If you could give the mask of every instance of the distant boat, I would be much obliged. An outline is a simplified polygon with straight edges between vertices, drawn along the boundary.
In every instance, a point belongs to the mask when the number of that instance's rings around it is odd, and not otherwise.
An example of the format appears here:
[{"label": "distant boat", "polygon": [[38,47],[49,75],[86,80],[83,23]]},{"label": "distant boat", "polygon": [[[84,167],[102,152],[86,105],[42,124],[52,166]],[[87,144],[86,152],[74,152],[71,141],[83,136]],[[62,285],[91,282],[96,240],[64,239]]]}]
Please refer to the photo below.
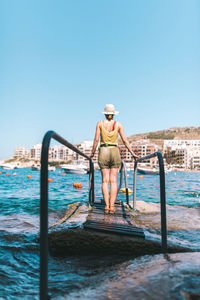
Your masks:
[{"label": "distant boat", "polygon": [[36,171],[40,170],[41,166],[40,168],[40,164],[36,164],[38,165],[33,165],[31,168],[31,170]]},{"label": "distant boat", "polygon": [[[139,173],[144,174],[160,174],[160,173],[159,169],[155,167],[151,168],[147,168],[139,167],[137,169]],[[166,168],[165,166],[165,173],[168,173],[172,171],[172,169],[170,168]]]},{"label": "distant boat", "polygon": [[159,170],[156,168],[146,168],[138,167],[137,170],[139,173],[144,174],[157,174],[155,175],[159,174]]},{"label": "distant boat", "polygon": [[[34,171],[39,171],[41,168],[40,164],[36,164],[38,165],[34,165],[30,168]],[[55,171],[56,170],[55,166],[48,166],[48,171]]]},{"label": "distant boat", "polygon": [[89,168],[83,163],[82,162],[80,163],[77,162],[75,165],[75,163],[71,164],[65,164],[61,166],[65,173],[72,174],[87,174],[89,172]]},{"label": "distant boat", "polygon": [[1,164],[1,167],[4,169],[10,170],[11,169],[17,169],[17,166],[13,164],[9,163],[3,163],[5,164]]},{"label": "distant boat", "polygon": [[48,171],[55,171],[56,169],[56,167],[54,166],[48,166]]}]

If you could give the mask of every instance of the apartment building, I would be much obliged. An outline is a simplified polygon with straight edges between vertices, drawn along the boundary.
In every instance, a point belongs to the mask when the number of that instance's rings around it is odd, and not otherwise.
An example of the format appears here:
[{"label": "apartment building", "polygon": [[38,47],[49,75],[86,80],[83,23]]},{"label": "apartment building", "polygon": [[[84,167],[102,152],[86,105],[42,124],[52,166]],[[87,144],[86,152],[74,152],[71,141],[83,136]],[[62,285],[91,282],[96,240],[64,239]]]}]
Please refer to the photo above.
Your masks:
[{"label": "apartment building", "polygon": [[[77,148],[86,155],[89,156],[90,156],[92,152],[93,142],[91,141],[86,140],[82,142],[81,143],[76,145]],[[97,149],[93,158],[93,162],[96,163],[98,162],[98,146]],[[82,160],[87,161],[87,159],[78,154],[76,154],[75,159],[78,160]]]},{"label": "apartment building", "polygon": [[49,148],[49,160],[56,161],[64,161],[73,160],[74,158],[74,152],[70,149],[67,147],[63,145],[54,145],[53,147]]},{"label": "apartment building", "polygon": [[194,148],[190,147],[192,148],[188,149],[188,153],[187,157],[188,157],[187,163],[187,167],[193,169],[200,169],[200,149],[199,149],[192,147]]},{"label": "apartment building", "polygon": [[[149,140],[144,139],[146,140],[141,140],[134,142],[130,143],[131,148],[134,152],[134,153],[140,157],[143,157],[159,150],[159,147],[155,144],[149,142]],[[120,153],[122,160],[124,160],[126,162],[132,162],[133,160],[131,153],[128,150],[125,146],[124,144],[120,145],[119,144]],[[156,158],[152,158],[144,161],[142,162],[150,164],[151,166],[158,163]]]},{"label": "apartment building", "polygon": [[199,147],[200,149],[200,140],[164,140],[164,150],[170,147],[188,146],[195,147]]},{"label": "apartment building", "polygon": [[37,144],[33,146],[30,150],[30,158],[36,160],[40,160],[41,156],[41,154],[42,144]]},{"label": "apartment building", "polygon": [[169,141],[164,141],[164,156],[166,159],[167,163],[172,164],[178,164],[188,169],[200,168],[199,167],[200,155],[200,140],[167,140]]},{"label": "apartment building", "polygon": [[15,148],[14,151],[14,157],[17,158],[24,158],[28,157],[28,149],[27,151],[26,147],[17,147],[19,148]]}]

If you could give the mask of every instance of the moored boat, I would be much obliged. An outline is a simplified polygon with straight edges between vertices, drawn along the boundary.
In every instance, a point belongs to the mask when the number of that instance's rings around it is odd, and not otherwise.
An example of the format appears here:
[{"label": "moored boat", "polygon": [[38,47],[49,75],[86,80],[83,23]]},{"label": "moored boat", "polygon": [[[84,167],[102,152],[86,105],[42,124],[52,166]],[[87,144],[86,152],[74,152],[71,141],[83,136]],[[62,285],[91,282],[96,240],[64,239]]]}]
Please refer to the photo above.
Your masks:
[{"label": "moored boat", "polygon": [[4,169],[8,170],[13,169],[17,169],[17,166],[13,164],[9,163],[3,163],[5,164],[1,164],[1,167]]},{"label": "moored boat", "polygon": [[[41,168],[40,164],[36,164],[38,165],[34,165],[30,168],[34,171],[38,171],[37,170],[39,171]],[[55,171],[56,170],[55,166],[48,166],[48,171]]]},{"label": "moored boat", "polygon": [[137,170],[139,173],[144,174],[159,174],[159,170],[156,168],[146,168],[138,167]]},{"label": "moored boat", "polygon": [[89,171],[89,169],[84,163],[80,162],[82,163],[72,164],[65,164],[61,166],[65,173],[72,174],[87,174]]},{"label": "moored boat", "polygon": [[41,166],[40,168],[40,164],[36,164],[38,165],[33,165],[31,168],[31,170],[35,171],[40,170]]}]

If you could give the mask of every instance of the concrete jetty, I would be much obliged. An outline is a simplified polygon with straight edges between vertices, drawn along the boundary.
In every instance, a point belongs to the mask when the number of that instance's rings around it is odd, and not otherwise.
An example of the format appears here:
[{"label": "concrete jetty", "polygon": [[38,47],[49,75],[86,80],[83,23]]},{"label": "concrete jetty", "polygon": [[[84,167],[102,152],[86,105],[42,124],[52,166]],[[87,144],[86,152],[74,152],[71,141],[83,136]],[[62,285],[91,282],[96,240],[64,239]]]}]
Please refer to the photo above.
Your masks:
[{"label": "concrete jetty", "polygon": [[[58,255],[73,255],[98,254],[123,254],[130,255],[135,257],[147,254],[155,254],[162,253],[161,242],[145,238],[144,227],[141,226],[141,214],[136,211],[131,210],[126,204],[121,201],[117,200],[115,207],[117,211],[113,214],[104,214],[104,203],[102,199],[101,201],[96,201],[92,207],[89,207],[79,202],[69,205],[65,214],[54,224],[50,225],[48,237],[49,241],[49,249],[51,254]],[[168,253],[186,252],[192,250],[187,248],[176,245],[168,244]]]}]

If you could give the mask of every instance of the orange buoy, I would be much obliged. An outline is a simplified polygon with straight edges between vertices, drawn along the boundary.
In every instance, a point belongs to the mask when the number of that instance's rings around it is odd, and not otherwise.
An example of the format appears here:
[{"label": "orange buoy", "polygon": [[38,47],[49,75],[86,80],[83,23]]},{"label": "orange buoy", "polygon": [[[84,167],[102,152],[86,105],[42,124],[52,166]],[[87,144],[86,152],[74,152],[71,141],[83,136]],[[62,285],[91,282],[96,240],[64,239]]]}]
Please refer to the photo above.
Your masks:
[{"label": "orange buoy", "polygon": [[16,176],[16,173],[13,173],[13,176]]},{"label": "orange buoy", "polygon": [[30,179],[33,177],[31,175],[27,175],[27,178]]},{"label": "orange buoy", "polygon": [[9,173],[4,174],[7,175],[9,175]]},{"label": "orange buoy", "polygon": [[1,174],[2,174],[1,170],[0,173]]},{"label": "orange buoy", "polygon": [[52,182],[54,181],[50,178],[48,178],[48,182]]},{"label": "orange buoy", "polygon": [[82,188],[82,184],[80,183],[73,183],[73,186],[76,188]]},{"label": "orange buoy", "polygon": [[141,176],[138,176],[138,178],[143,178],[142,174]]},{"label": "orange buoy", "polygon": [[61,173],[61,175],[66,175],[66,173]]}]

